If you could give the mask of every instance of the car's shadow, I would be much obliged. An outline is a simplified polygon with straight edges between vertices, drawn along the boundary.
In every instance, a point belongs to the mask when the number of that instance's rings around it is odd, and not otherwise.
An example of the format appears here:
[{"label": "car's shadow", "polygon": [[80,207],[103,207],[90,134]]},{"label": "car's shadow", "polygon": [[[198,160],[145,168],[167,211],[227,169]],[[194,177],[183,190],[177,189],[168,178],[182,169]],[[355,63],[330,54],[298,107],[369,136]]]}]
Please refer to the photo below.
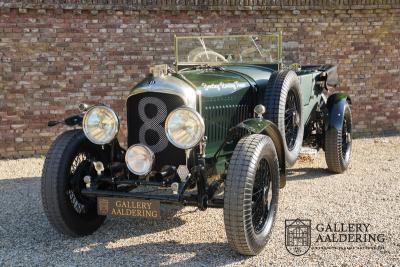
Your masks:
[{"label": "car's shadow", "polygon": [[224,266],[228,264],[237,263],[246,259],[247,257],[238,254],[231,250],[227,243],[218,242],[208,243],[181,243],[174,241],[163,241],[165,242],[145,243],[118,248],[108,249],[115,255],[122,255],[127,258],[126,262],[131,265],[137,264],[139,262],[143,262],[146,267],[148,265],[157,266]]},{"label": "car's shadow", "polygon": [[[182,231],[184,235],[190,236],[190,230],[185,228],[185,221],[192,216],[179,216],[181,212],[175,215],[176,209],[165,212],[162,220],[125,219],[117,218],[107,219],[101,228],[92,235],[78,238],[71,238],[58,234],[50,225],[44,213],[41,202],[40,189],[40,177],[26,177],[28,178],[0,179],[0,202],[1,206],[0,227],[0,247],[4,248],[0,253],[0,264],[2,257],[7,263],[7,258],[23,250],[25,257],[18,257],[19,264],[24,265],[28,264],[39,265],[43,262],[47,262],[51,264],[78,265],[84,262],[88,263],[106,265],[186,265],[224,265],[243,261],[245,257],[238,255],[230,249],[226,241],[209,242],[205,236],[204,241],[192,242],[190,237],[183,241],[181,237],[175,238],[177,231]],[[321,168],[294,168],[288,170],[288,181],[315,179],[326,177],[331,174],[325,169]],[[193,234],[202,235],[202,228],[200,224]],[[62,258],[68,262],[59,262]],[[63,255],[60,259],[57,255]]]},{"label": "car's shadow", "polygon": [[[115,218],[107,219],[103,225],[93,235],[77,238],[70,238],[59,234],[50,225],[43,211],[40,193],[40,177],[27,177],[29,178],[0,179],[0,202],[2,206],[0,221],[0,247],[4,248],[4,256],[0,251],[0,258],[7,263],[8,258],[23,250],[25,257],[18,258],[17,262],[22,265],[29,264],[41,264],[47,262],[52,265],[62,264],[71,265],[79,265],[86,262],[90,265],[150,265],[219,265],[223,265],[243,260],[245,258],[233,252],[225,242],[211,242],[193,243],[178,243],[173,241],[176,230],[170,231],[186,224],[180,213],[176,214],[176,208],[169,211],[164,212],[164,218],[160,220],[127,219]],[[199,227],[194,234],[201,235],[201,225]],[[182,260],[177,261],[171,255],[178,255]],[[151,234],[163,232],[162,235],[153,236]],[[185,231],[185,227],[182,227],[181,231]],[[219,254],[222,257],[214,257]],[[63,255],[60,259],[58,255]]]},{"label": "car's shadow", "polygon": [[334,174],[331,173],[327,171],[329,170],[322,168],[314,168],[304,167],[302,168],[292,168],[287,170],[287,181],[306,180],[316,179],[326,177]]}]

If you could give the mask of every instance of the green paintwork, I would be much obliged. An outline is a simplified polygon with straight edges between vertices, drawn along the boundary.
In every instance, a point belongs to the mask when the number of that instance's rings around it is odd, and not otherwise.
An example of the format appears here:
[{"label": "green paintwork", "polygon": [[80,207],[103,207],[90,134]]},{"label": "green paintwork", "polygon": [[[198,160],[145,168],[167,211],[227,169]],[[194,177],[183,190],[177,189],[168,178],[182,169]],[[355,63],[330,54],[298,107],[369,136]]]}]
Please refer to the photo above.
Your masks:
[{"label": "green paintwork", "polygon": [[338,92],[333,94],[329,97],[327,105],[329,105],[327,106],[333,105],[333,104],[345,99],[349,101],[351,104],[351,100],[349,96],[349,95],[344,93]]},{"label": "green paintwork", "polygon": [[[269,66],[251,65],[231,65],[229,66],[223,66],[223,69],[213,69],[183,70],[178,73],[191,82],[201,96],[201,104],[200,111],[205,119],[206,129],[206,135],[208,139],[206,154],[210,157],[217,150],[223,141],[229,129],[238,123],[252,116],[253,109],[257,101],[263,102],[255,98],[255,93],[252,89],[251,85],[257,86],[259,90],[264,90],[274,69]],[[317,71],[298,71],[298,75],[303,98],[303,112],[305,120],[307,123],[316,104],[320,101],[321,95],[314,91],[315,77],[321,73]]]},{"label": "green paintwork", "polygon": [[283,188],[286,183],[286,167],[284,146],[282,137],[276,125],[272,122],[268,120],[261,118],[251,118],[244,121],[235,126],[236,129],[240,128],[242,129],[246,129],[249,133],[254,134],[264,134],[270,137],[273,142],[275,146],[279,164],[280,168],[280,187]]},{"label": "green paintwork", "polygon": [[307,123],[315,106],[319,101],[320,103],[321,94],[317,94],[314,90],[315,78],[320,72],[305,73],[299,72],[301,73],[297,73],[299,78],[301,92],[303,100],[303,110],[304,122]]},{"label": "green paintwork", "polygon": [[336,130],[340,130],[342,127],[344,115],[345,107],[346,103],[351,103],[351,99],[350,98],[347,94],[343,93],[335,93],[330,96],[329,97],[327,101],[327,106],[329,111],[329,115],[326,122],[327,130],[335,129]]},{"label": "green paintwork", "polygon": [[197,70],[192,70],[179,73],[196,86],[200,99],[201,106],[199,110],[205,121],[207,141],[206,154],[207,157],[212,157],[225,139],[229,129],[250,116],[253,108],[251,101],[252,90],[248,81],[244,78],[237,74],[223,71]]},{"label": "green paintwork", "polygon": [[[272,122],[257,119],[251,120],[253,116],[253,109],[255,105],[263,101],[256,98],[256,90],[266,90],[265,89],[272,72],[279,68],[271,66],[249,65],[230,65],[228,66],[223,66],[223,69],[215,69],[181,70],[179,73],[193,84],[201,98],[199,110],[204,118],[206,127],[206,135],[208,138],[206,149],[206,158],[212,158],[223,143],[230,128],[237,126],[240,123],[252,133],[260,133]],[[315,77],[321,73],[318,71],[299,71],[297,72],[303,97],[303,106],[304,122],[307,124],[317,103],[321,101],[321,94],[315,88]],[[228,162],[235,146],[231,146],[225,145],[217,158],[217,169],[219,173],[223,172],[225,167],[225,163]],[[253,86],[257,86],[255,90]]]},{"label": "green paintwork", "polygon": [[250,132],[256,134],[262,133],[272,122],[261,118],[256,118],[252,119],[248,119],[244,121],[237,125],[237,127],[241,127],[246,129]]},{"label": "green paintwork", "polygon": [[[179,95],[184,101],[185,105],[197,110],[203,118],[205,125],[206,147],[205,151],[206,163],[211,165],[212,170],[216,169],[218,174],[226,173],[226,167],[235,148],[238,137],[242,136],[247,133],[252,134],[264,134],[269,136],[275,145],[280,167],[281,187],[286,183],[286,174],[284,141],[278,128],[273,122],[258,118],[254,118],[253,110],[256,104],[263,104],[263,92],[267,87],[272,73],[282,69],[282,33],[276,34],[278,60],[267,64],[249,64],[225,63],[224,61],[212,62],[206,65],[196,65],[198,62],[183,62],[179,63],[178,46],[177,40],[199,37],[176,37],[175,42],[177,55],[175,68],[176,72],[168,72],[166,67],[164,72],[153,72],[156,76],[150,75],[132,89],[131,94],[138,94],[148,92]],[[322,94],[323,88],[328,89],[328,86],[336,86],[338,82],[336,66],[326,65],[309,65],[301,67],[298,63],[292,65],[299,79],[303,102],[302,113],[306,127],[319,104],[326,101],[326,97]],[[343,103],[344,95],[338,94],[331,98],[331,102],[339,103],[333,106],[339,109]],[[330,123],[333,127],[337,124],[338,120],[331,119]],[[204,36],[203,39],[216,38],[216,36]],[[198,157],[192,153],[186,157]],[[267,113],[270,107],[266,106]]]},{"label": "green paintwork", "polygon": [[182,75],[192,83],[196,86],[196,89],[201,91],[203,94],[212,95],[226,94],[226,92],[233,92],[238,89],[249,86],[248,82],[243,78],[236,74],[231,73],[220,70],[203,70],[193,70],[181,71],[180,74]]},{"label": "green paintwork", "polygon": [[[273,72],[279,69],[279,65],[257,65],[239,64],[214,67],[203,67],[182,69],[178,72],[160,77],[149,76],[132,90],[132,94],[152,91],[180,95],[185,101],[186,105],[197,109],[204,119],[206,130],[207,142],[205,154],[206,159],[212,159],[224,143],[230,129],[239,125],[253,133],[259,133],[266,129],[271,122],[254,118],[253,109],[256,104],[262,103],[262,99],[257,99],[259,92],[266,89],[270,77]],[[308,124],[311,114],[322,97],[321,91],[316,89],[315,82],[316,78],[321,72],[314,68],[296,71],[299,78],[300,86],[303,97],[303,107],[304,123]],[[223,173],[236,144],[229,144],[223,146],[218,155],[216,165],[218,173]],[[275,136],[275,142],[279,142]]]}]

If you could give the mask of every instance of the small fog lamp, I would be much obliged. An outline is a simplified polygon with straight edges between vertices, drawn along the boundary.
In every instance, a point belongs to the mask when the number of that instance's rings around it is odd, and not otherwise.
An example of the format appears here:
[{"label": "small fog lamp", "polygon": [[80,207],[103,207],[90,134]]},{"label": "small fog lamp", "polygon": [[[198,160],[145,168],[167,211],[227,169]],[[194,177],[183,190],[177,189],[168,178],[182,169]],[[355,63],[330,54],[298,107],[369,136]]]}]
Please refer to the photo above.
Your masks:
[{"label": "small fog lamp", "polygon": [[136,145],[130,146],[126,153],[125,158],[126,163],[129,170],[133,173],[137,175],[145,175],[147,174],[151,171],[154,159],[154,153],[147,147],[143,145],[140,144]]}]

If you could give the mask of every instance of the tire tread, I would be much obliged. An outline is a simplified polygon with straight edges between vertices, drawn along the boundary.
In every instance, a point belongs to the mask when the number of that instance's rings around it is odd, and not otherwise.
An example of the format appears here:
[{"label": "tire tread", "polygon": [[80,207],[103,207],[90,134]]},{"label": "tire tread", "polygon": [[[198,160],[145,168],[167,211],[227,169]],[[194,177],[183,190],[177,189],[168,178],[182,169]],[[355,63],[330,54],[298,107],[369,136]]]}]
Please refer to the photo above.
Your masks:
[{"label": "tire tread", "polygon": [[[76,237],[93,232],[82,226],[79,231],[70,227],[63,215],[63,211],[65,208],[63,200],[64,188],[60,185],[60,181],[62,181],[64,173],[60,172],[63,168],[63,164],[66,164],[67,159],[66,156],[73,142],[82,137],[83,132],[79,129],[67,131],[58,136],[51,146],[46,156],[42,172],[41,185],[41,194],[44,211],[51,225],[59,232],[65,235]],[[99,220],[102,224],[104,218]]]},{"label": "tire tread", "polygon": [[[255,155],[260,153],[264,146],[268,144],[273,146],[273,141],[268,137],[263,135],[255,134],[241,139],[237,145],[230,161],[228,172],[228,177],[226,181],[224,203],[224,218],[225,228],[229,245],[236,251],[245,255],[257,255],[263,247],[254,246],[253,242],[247,238],[249,238],[248,232],[252,229],[251,207],[247,207],[244,203],[246,199],[251,199],[253,187],[253,178],[257,170],[257,159]],[[276,170],[278,170],[278,161],[275,151],[275,156]],[[267,238],[266,242],[271,234],[269,233]]]}]

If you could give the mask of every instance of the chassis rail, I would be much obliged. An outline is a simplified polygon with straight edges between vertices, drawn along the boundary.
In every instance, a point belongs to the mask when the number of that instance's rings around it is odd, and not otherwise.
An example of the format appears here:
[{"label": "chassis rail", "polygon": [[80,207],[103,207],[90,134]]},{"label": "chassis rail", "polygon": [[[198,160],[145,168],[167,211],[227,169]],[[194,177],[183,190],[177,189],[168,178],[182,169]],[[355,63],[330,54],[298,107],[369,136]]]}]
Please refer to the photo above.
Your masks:
[{"label": "chassis rail", "polygon": [[[168,204],[172,204],[188,206],[198,206],[198,201],[197,196],[184,196],[180,197],[179,195],[161,194],[153,194],[138,192],[122,192],[114,191],[100,190],[82,189],[81,194],[88,197],[117,197],[132,198],[150,200],[158,200],[162,203]],[[213,198],[207,202],[208,207],[222,208],[224,203],[223,199],[219,198]]]}]

